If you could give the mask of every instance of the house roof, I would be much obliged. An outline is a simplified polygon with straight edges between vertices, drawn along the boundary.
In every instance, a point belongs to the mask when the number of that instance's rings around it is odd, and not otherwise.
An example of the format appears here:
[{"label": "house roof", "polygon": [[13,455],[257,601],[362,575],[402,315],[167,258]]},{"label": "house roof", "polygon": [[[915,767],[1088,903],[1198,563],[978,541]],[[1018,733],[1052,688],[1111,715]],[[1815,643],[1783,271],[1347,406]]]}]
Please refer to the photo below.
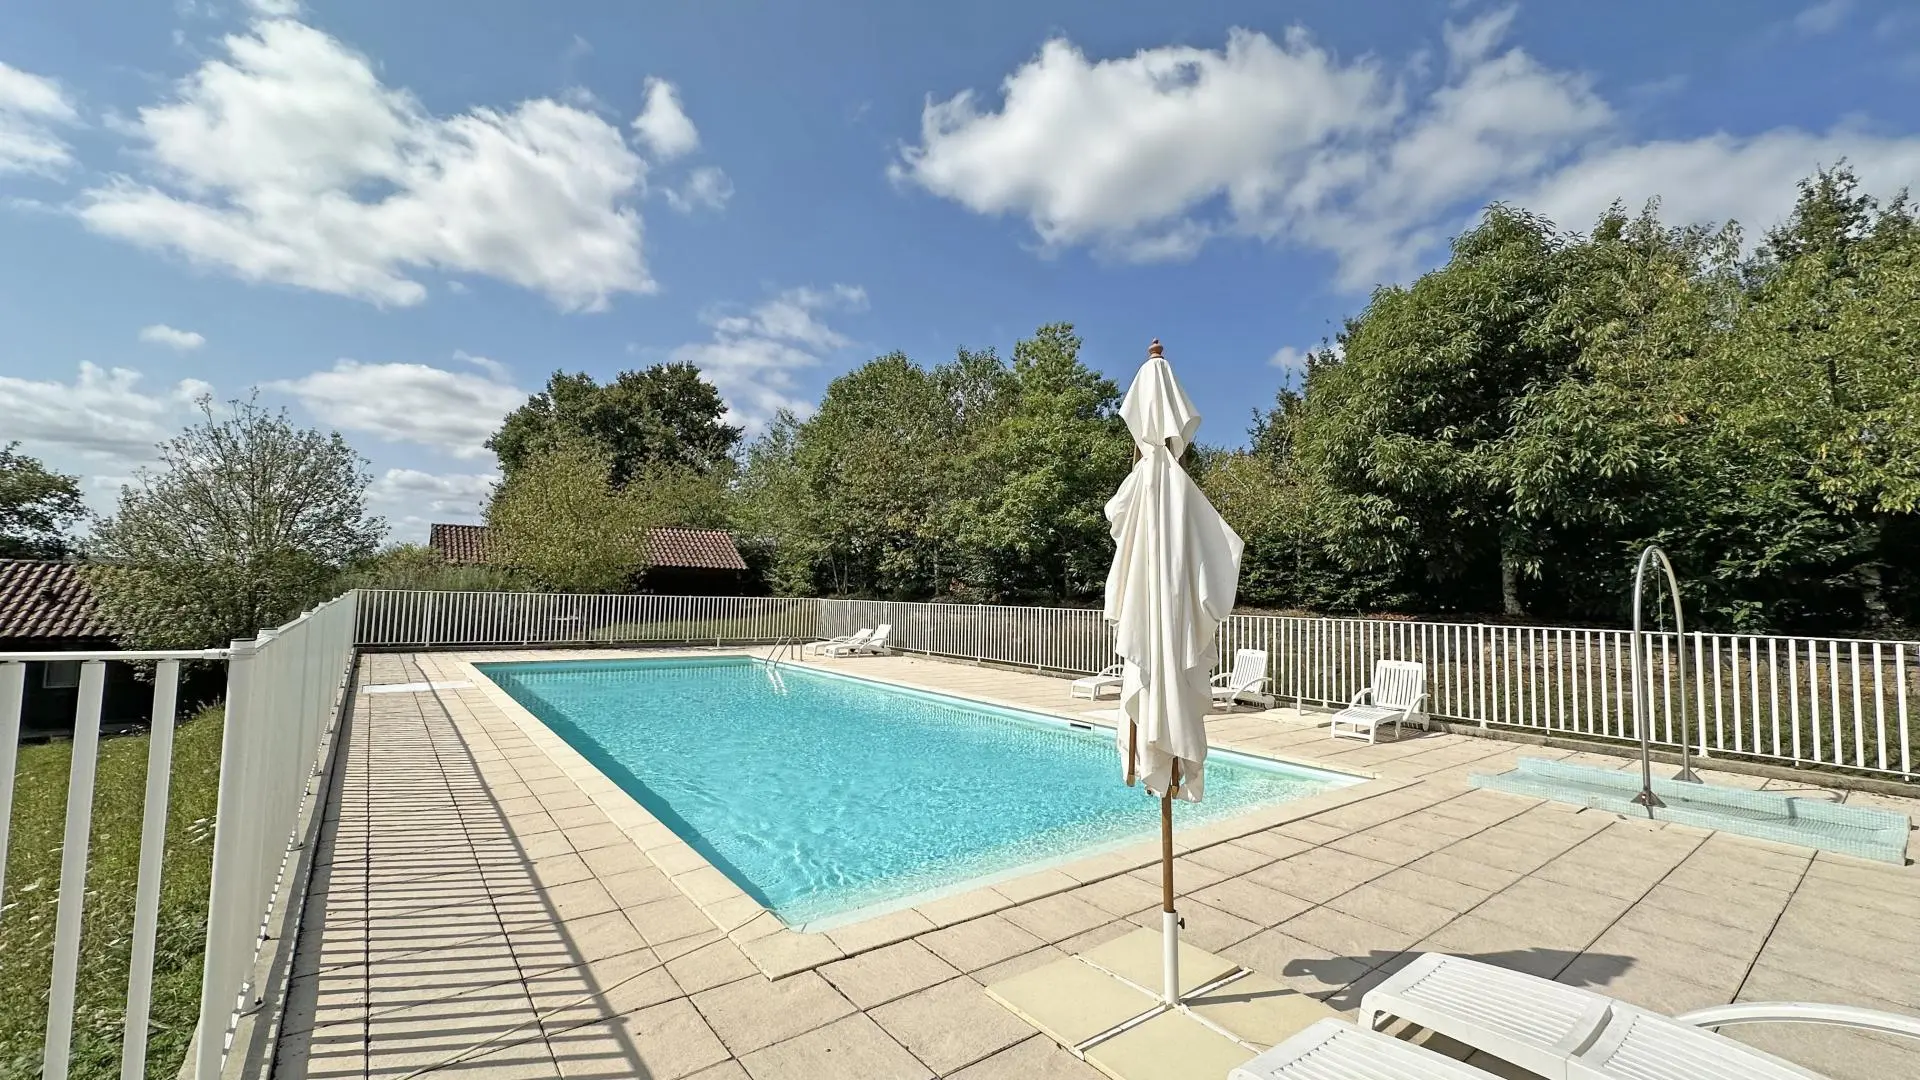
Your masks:
[{"label": "house roof", "polygon": [[443,558],[452,563],[484,563],[486,559],[486,540],[488,529],[485,525],[445,524],[435,523],[430,526],[430,546],[439,552]]},{"label": "house roof", "polygon": [[657,528],[650,531],[647,538],[648,561],[651,566],[698,569],[731,570],[746,570],[747,566],[740,554],[733,537],[727,531],[678,528]]},{"label": "house roof", "polygon": [[63,638],[112,638],[113,631],[99,614],[94,598],[81,573],[81,566],[75,563],[40,560],[0,559],[0,639]]},{"label": "house roof", "polygon": [[[649,566],[688,569],[745,571],[747,567],[731,534],[723,530],[676,528],[657,528],[649,531],[644,548]],[[455,563],[483,563],[487,561],[487,527],[482,525],[432,524],[429,543],[448,561]]]}]

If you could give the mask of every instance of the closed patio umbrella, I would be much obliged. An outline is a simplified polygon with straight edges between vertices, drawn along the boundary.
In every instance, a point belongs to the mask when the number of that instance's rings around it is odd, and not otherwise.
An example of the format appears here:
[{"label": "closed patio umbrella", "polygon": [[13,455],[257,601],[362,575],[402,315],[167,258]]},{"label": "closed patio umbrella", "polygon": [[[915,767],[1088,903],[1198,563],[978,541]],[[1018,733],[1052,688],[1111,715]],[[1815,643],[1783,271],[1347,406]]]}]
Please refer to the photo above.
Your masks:
[{"label": "closed patio umbrella", "polygon": [[1164,993],[1168,1004],[1178,1004],[1177,931],[1172,874],[1172,799],[1202,800],[1207,742],[1204,719],[1211,702],[1209,679],[1217,657],[1216,631],[1233,609],[1243,543],[1178,463],[1202,420],[1175,377],[1156,338],[1120,409],[1134,443],[1136,460],[1129,475],[1105,508],[1117,548],[1106,585],[1104,618],[1114,626],[1115,649],[1124,666],[1117,740],[1127,784],[1139,781],[1162,802]]}]

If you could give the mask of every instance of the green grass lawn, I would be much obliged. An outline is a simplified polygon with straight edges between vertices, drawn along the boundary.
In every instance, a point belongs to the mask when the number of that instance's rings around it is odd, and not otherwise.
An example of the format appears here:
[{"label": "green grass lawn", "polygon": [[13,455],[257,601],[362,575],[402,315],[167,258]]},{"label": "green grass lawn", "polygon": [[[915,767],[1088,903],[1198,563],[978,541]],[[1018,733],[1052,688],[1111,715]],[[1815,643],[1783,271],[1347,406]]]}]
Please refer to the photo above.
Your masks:
[{"label": "green grass lawn", "polygon": [[[0,930],[0,1079],[38,1077],[43,1047],[71,745],[62,742],[21,747]],[[71,1077],[105,1080],[118,1075],[126,995],[149,737],[139,734],[102,740],[98,765],[74,1032]],[[217,707],[199,714],[176,730],[168,828],[153,985],[147,1077],[174,1077],[179,1070],[197,1016],[223,716]]]}]

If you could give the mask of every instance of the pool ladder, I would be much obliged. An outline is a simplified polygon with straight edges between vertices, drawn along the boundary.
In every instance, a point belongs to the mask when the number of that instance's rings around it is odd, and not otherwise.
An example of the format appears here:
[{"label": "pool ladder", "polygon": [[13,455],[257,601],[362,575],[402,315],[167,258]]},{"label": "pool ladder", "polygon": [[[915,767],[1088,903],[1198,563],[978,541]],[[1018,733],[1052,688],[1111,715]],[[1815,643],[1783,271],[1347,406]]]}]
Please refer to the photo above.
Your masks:
[{"label": "pool ladder", "polygon": [[805,646],[796,635],[784,635],[776,641],[773,647],[763,660],[764,664],[771,667],[788,654],[788,650],[794,645]]},{"label": "pool ladder", "polygon": [[[1659,547],[1650,545],[1641,552],[1634,580],[1632,646],[1633,719],[1640,736],[1642,789],[1632,801],[1643,806],[1651,819],[1655,809],[1666,805],[1653,790],[1651,761],[1652,689],[1648,684],[1651,673],[1642,669],[1651,666],[1651,657],[1646,652],[1642,625],[1643,607],[1643,587],[1648,569],[1656,560],[1664,574],[1672,609],[1680,672],[1684,681],[1687,657],[1683,617],[1679,590],[1671,562]],[[1691,767],[1686,693],[1683,681],[1680,697],[1680,742],[1681,769],[1672,779],[1682,782],[1702,783]]]}]

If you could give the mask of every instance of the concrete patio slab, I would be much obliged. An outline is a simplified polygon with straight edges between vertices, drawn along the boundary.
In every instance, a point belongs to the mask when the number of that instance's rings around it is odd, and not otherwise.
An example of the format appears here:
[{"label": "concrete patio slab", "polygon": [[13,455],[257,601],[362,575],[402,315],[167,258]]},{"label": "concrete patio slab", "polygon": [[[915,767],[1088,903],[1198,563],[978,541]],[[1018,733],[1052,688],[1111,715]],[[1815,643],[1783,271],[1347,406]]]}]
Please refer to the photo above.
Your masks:
[{"label": "concrete patio slab", "polygon": [[[1143,843],[913,905],[911,915],[850,922],[821,934],[794,931],[716,878],[687,844],[541,726],[503,707],[496,686],[472,678],[473,661],[608,655],[506,649],[495,653],[378,654],[362,658],[361,684],[476,681],[472,687],[355,696],[342,735],[276,1056],[279,1077],[370,1080],[409,1073],[726,1079],[835,1072],[856,1058],[875,1075],[1073,1078],[1098,1072],[995,1004],[1007,1027],[974,1050],[949,1051],[914,1028],[915,1007],[885,1011],[935,990],[988,1007],[981,985],[1005,982],[1122,938],[1138,916],[1158,927],[1156,846]],[[1626,760],[1435,733],[1377,746],[1334,740],[1290,708],[1210,718],[1214,744],[1378,777],[1362,786],[1249,815],[1240,836],[1176,827],[1176,872],[1188,941],[1254,970],[1260,990],[1201,1016],[1279,1000],[1293,1013],[1255,1010],[1270,1037],[1299,1012],[1352,1011],[1362,993],[1420,948],[1443,948],[1669,1010],[1734,1000],[1813,999],[1919,1012],[1920,872],[1471,789],[1468,774],[1504,768],[1524,753],[1625,768]],[[860,677],[1073,717],[1061,680],[912,656],[823,662]],[[1795,1026],[1729,1031],[1838,1080],[1920,1075],[1920,1049],[1893,1039]],[[1828,796],[1920,814],[1920,802],[1830,789]]]}]

